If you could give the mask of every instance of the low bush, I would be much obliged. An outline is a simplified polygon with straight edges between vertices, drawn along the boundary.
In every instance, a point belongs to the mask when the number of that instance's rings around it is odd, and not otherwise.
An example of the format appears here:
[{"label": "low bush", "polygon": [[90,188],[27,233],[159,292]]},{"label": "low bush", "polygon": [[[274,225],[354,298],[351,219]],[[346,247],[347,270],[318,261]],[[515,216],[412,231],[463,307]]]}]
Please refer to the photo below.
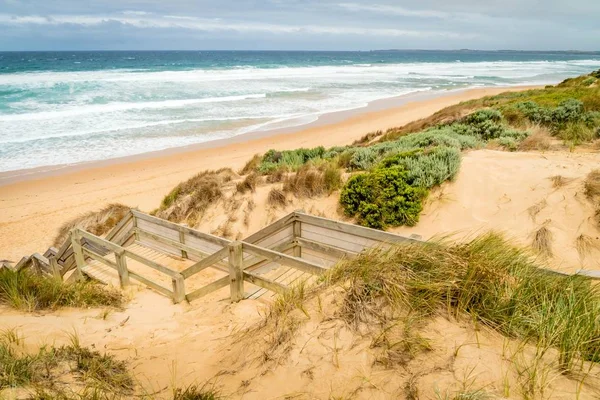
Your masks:
[{"label": "low bush", "polygon": [[430,149],[413,151],[396,154],[387,158],[382,161],[381,166],[385,168],[397,165],[403,167],[407,172],[407,181],[410,185],[426,188],[430,188],[439,185],[448,180],[453,180],[459,171],[461,162],[461,154],[460,149],[442,146]]},{"label": "low bush", "polygon": [[31,311],[50,309],[56,309],[62,307],[121,307],[124,300],[120,291],[105,288],[99,285],[87,282],[81,282],[66,284],[61,281],[34,274],[26,270],[15,272],[4,268],[0,270],[0,303],[5,304],[17,309]]},{"label": "low bush", "polygon": [[342,191],[340,201],[347,215],[356,217],[359,224],[370,227],[380,229],[390,226],[408,225],[412,226],[417,223],[422,209],[422,202],[429,192],[424,188],[411,186],[407,181],[408,173],[401,165],[387,168],[376,168],[370,172],[357,175],[351,178]]}]

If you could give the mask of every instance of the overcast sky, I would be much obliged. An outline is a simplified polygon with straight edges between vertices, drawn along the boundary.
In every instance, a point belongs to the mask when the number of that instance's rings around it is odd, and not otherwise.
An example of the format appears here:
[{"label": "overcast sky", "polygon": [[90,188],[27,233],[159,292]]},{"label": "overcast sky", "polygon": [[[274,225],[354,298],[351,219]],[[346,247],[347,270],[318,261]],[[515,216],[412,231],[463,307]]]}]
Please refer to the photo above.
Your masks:
[{"label": "overcast sky", "polygon": [[167,49],[268,49],[359,50],[396,48],[409,49],[470,49],[600,50],[600,0],[442,0],[398,1],[380,0],[362,1],[352,0],[109,0],[0,0],[0,50]]}]

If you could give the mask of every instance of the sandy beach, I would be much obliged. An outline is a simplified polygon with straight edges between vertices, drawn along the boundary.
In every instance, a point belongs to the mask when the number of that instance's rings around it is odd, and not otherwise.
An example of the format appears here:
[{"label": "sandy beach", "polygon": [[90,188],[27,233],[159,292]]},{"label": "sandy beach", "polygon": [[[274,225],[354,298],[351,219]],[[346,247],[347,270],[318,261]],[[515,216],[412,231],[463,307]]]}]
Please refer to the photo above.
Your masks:
[{"label": "sandy beach", "polygon": [[16,261],[25,255],[45,250],[52,242],[58,228],[66,221],[82,213],[97,209],[109,203],[117,202],[146,211],[156,208],[163,196],[178,183],[203,170],[225,167],[239,168],[255,154],[262,153],[271,148],[288,149],[303,147],[346,145],[370,132],[403,125],[411,121],[428,116],[444,107],[464,101],[507,91],[523,90],[531,87],[513,87],[509,88],[489,88],[473,89],[429,99],[411,101],[399,107],[344,116],[344,120],[310,126],[303,129],[250,134],[219,142],[212,142],[203,146],[160,152],[142,156],[81,165],[53,171],[48,177],[41,174],[27,176],[27,180],[8,183],[0,187],[0,258]]}]

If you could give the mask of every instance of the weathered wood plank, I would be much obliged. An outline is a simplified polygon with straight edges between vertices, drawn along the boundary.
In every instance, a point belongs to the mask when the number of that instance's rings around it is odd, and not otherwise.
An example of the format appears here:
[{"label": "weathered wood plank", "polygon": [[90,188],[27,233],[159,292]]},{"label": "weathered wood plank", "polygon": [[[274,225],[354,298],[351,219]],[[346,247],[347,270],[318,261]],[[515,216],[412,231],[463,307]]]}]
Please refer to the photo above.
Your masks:
[{"label": "weathered wood plank", "polygon": [[167,289],[152,281],[132,271],[129,271],[129,277],[136,280],[153,289],[165,295],[170,298],[174,297],[173,296],[173,292],[171,290]]},{"label": "weathered wood plank", "polygon": [[169,239],[156,234],[150,233],[139,228],[134,229],[139,233],[139,238],[148,238],[155,241],[168,245],[182,251],[186,253],[194,254],[205,258],[208,254],[205,252],[196,249],[181,243],[174,240]]},{"label": "weathered wood plank", "polygon": [[129,235],[127,232],[133,228],[133,214],[130,210],[117,224],[116,226],[111,229],[105,237],[110,241],[122,245]]},{"label": "weathered wood plank", "polygon": [[135,260],[149,267],[165,274],[171,277],[177,276],[178,272],[170,269],[162,265],[157,263],[129,250],[125,249],[124,250],[126,256]]},{"label": "weathered wood plank", "polygon": [[110,251],[118,251],[124,249],[121,246],[94,235],[83,230],[77,229],[76,231],[78,235],[88,240],[92,243],[99,245]]},{"label": "weathered wood plank", "polygon": [[85,247],[82,249],[84,254],[91,258],[108,266],[114,269],[117,269],[117,264],[107,259],[101,255]]},{"label": "weathered wood plank", "polygon": [[385,243],[412,242],[418,242],[420,241],[391,233],[337,221],[335,221],[302,213],[295,213],[296,218],[301,222],[310,224],[330,229],[334,231],[346,233],[361,237],[362,237]]},{"label": "weathered wood plank", "polygon": [[226,276],[219,279],[187,295],[186,296],[187,300],[191,302],[192,301],[199,298],[209,294],[224,287],[229,286],[230,282],[230,276]]},{"label": "weathered wood plank", "polygon": [[227,245],[232,241],[212,235],[208,234],[177,224],[158,218],[140,212],[135,210],[131,210],[134,216],[142,220],[148,221],[160,226],[166,227],[172,229],[177,232],[183,232],[192,236],[214,243],[223,246]]},{"label": "weathered wood plank", "polygon": [[359,253],[349,251],[332,246],[316,242],[305,238],[300,237],[296,240],[301,247],[305,247],[312,250],[323,253],[330,257],[338,259],[345,257],[350,257],[354,256]]},{"label": "weathered wood plank", "polygon": [[288,287],[272,280],[262,277],[256,274],[250,272],[244,271],[243,274],[243,279],[255,285],[265,289],[270,290],[277,293],[283,293],[289,289]]},{"label": "weathered wood plank", "polygon": [[274,234],[283,229],[293,222],[296,217],[294,213],[292,213],[285,216],[273,223],[260,230],[244,239],[243,242],[247,243],[254,244],[265,238]]},{"label": "weathered wood plank", "polygon": [[228,247],[224,247],[224,248],[194,264],[181,272],[181,275],[186,279],[203,270],[209,267],[216,268],[228,273],[228,269],[217,265],[219,263],[224,259],[228,257],[229,251]]},{"label": "weathered wood plank", "polygon": [[267,249],[244,242],[242,242],[244,251],[264,257],[272,261],[276,261],[289,266],[314,274],[321,274],[327,270],[323,267],[314,263],[303,260]]}]

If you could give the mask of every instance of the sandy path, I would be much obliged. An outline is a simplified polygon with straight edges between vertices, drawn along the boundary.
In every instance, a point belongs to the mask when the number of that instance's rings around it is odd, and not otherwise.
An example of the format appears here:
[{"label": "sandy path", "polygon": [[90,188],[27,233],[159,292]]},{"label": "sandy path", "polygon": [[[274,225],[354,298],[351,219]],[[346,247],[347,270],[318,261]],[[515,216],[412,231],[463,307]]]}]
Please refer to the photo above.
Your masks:
[{"label": "sandy path", "polygon": [[[230,143],[217,148],[208,148],[172,154],[160,154],[153,158],[115,162],[107,166],[90,167],[61,175],[11,184],[0,187],[0,259],[17,260],[24,255],[45,250],[51,243],[60,225],[79,214],[99,208],[111,202],[119,202],[148,211],[157,207],[162,197],[178,183],[202,170],[224,167],[240,168],[254,154],[264,152],[270,148],[287,149],[302,147],[345,145],[372,131],[403,125],[411,121],[428,116],[445,107],[459,102],[504,92],[506,88],[487,88],[470,90],[444,97],[409,103],[397,108],[358,115],[339,123],[315,127],[294,133],[269,136],[242,142]],[[517,87],[510,90],[522,90]]]}]

